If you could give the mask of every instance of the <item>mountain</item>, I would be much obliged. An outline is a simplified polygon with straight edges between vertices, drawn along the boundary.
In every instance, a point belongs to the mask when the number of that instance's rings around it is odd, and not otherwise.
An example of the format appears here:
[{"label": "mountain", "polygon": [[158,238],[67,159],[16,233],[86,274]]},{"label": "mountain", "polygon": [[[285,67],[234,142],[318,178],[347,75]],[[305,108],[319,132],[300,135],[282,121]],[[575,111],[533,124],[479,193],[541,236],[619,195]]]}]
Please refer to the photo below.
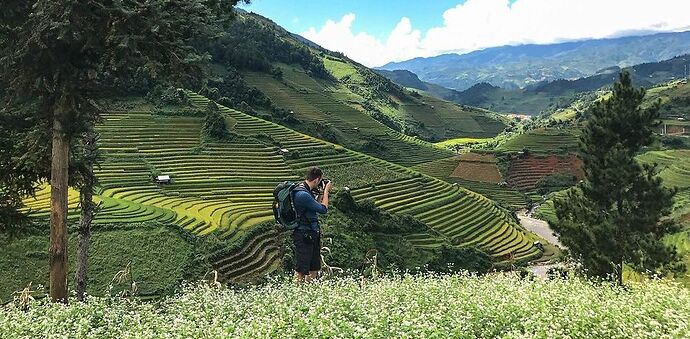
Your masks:
[{"label": "mountain", "polygon": [[[466,90],[460,91],[446,89],[438,90],[439,86],[420,81],[413,72],[400,70],[394,71],[378,71],[400,85],[416,88],[413,83],[404,79],[416,79],[425,86],[426,93],[461,104],[480,107],[498,112],[517,113],[532,115],[567,107],[581,97],[584,93],[594,91],[610,85],[617,79],[618,75],[623,69],[617,66],[613,66],[597,71],[595,75],[571,80],[562,79],[551,81],[543,81],[521,89],[506,89],[484,82],[476,84]],[[631,73],[635,85],[648,88],[676,79],[686,77],[690,68],[690,55],[684,55],[658,62],[646,63],[623,68]],[[406,77],[394,76],[407,73]]]},{"label": "mountain", "polygon": [[633,65],[669,59],[679,55],[690,53],[690,31],[677,33],[669,33],[608,39],[589,40],[543,45],[533,45],[505,46],[485,49],[461,55],[455,54],[448,54],[427,58],[417,58],[406,61],[389,63],[379,68],[385,70],[395,70],[402,69],[411,71],[418,75],[421,80],[458,90],[463,90],[483,81],[504,88],[521,88],[541,82],[562,79],[574,79],[594,75],[600,70],[611,66],[626,67]]},{"label": "mountain", "polygon": [[375,72],[384,76],[399,85],[410,89],[414,89],[435,97],[446,100],[451,100],[458,92],[454,90],[446,88],[442,86],[423,81],[414,73],[406,70],[396,70],[392,71],[376,69]]},{"label": "mountain", "polygon": [[215,78],[202,89],[201,93],[227,106],[274,121],[313,136],[398,163],[409,165],[449,156],[448,151],[435,147],[427,142],[460,137],[491,137],[501,132],[507,126],[503,120],[483,110],[464,107],[421,93],[409,91],[395,84],[383,76],[341,54],[324,49],[301,37],[288,32],[270,20],[256,14],[240,13],[226,30],[226,35],[210,48],[216,71]]}]

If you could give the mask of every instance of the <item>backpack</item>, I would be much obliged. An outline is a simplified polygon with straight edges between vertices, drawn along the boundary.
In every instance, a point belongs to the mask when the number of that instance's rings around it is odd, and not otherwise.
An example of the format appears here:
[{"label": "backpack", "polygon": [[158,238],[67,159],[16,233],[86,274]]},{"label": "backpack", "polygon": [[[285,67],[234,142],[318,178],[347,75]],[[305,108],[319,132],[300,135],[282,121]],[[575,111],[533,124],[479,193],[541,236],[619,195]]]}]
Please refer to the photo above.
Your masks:
[{"label": "backpack", "polygon": [[274,199],[273,206],[273,211],[275,220],[278,224],[282,225],[285,230],[293,230],[298,227],[299,221],[301,217],[297,212],[293,202],[294,196],[294,192],[298,190],[309,191],[303,187],[302,182],[294,182],[286,181],[277,185],[273,192]]}]

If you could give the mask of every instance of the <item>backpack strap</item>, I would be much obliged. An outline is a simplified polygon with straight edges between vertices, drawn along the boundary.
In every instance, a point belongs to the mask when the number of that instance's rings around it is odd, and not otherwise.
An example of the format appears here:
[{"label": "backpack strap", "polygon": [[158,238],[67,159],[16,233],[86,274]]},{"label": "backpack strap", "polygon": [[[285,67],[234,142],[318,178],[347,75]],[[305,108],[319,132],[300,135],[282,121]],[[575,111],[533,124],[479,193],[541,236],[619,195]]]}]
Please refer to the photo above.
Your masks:
[{"label": "backpack strap", "polygon": [[310,225],[312,221],[305,217],[303,213],[300,213],[296,207],[294,201],[295,203],[294,194],[298,191],[302,191],[306,192],[311,195],[311,191],[308,187],[307,189],[307,184],[303,181],[296,183],[291,192],[293,204],[293,207],[295,211],[296,218],[299,224],[299,222],[303,222]]}]

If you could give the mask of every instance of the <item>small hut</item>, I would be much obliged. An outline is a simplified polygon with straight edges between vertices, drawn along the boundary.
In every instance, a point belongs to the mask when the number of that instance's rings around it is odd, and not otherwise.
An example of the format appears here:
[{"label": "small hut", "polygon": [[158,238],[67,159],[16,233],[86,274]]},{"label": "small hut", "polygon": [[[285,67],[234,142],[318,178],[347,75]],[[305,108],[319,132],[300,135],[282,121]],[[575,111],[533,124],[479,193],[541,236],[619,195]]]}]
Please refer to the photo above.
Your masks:
[{"label": "small hut", "polygon": [[156,183],[161,184],[170,184],[171,182],[171,177],[168,175],[159,175],[155,177],[155,179]]}]

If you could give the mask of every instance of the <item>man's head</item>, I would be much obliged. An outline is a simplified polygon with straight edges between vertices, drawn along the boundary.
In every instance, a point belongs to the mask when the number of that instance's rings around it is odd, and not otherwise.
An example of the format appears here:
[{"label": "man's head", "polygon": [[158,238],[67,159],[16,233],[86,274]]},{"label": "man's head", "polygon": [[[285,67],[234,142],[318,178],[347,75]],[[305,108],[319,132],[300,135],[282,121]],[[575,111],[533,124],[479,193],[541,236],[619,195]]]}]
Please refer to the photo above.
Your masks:
[{"label": "man's head", "polygon": [[316,167],[311,167],[307,169],[305,176],[305,181],[310,188],[312,190],[316,188],[321,180],[323,176],[323,172],[320,168]]}]

